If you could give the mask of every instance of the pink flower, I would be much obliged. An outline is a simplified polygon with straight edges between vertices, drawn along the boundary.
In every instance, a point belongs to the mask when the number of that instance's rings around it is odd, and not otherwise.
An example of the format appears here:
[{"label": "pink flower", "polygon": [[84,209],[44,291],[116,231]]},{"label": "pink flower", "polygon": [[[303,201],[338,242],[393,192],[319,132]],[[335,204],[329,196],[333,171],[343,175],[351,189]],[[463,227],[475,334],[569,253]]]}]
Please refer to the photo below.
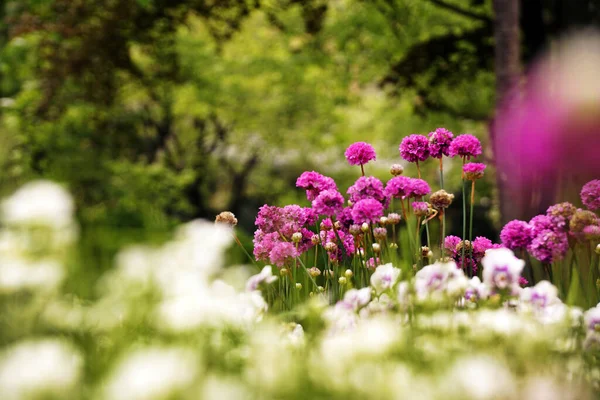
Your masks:
[{"label": "pink flower", "polygon": [[408,136],[403,139],[399,147],[401,157],[407,161],[412,162],[424,161],[428,158],[430,153],[429,148],[429,141],[426,136],[413,134]]},{"label": "pink flower", "polygon": [[312,207],[317,213],[322,215],[331,216],[335,215],[339,211],[341,211],[344,205],[344,199],[340,193],[336,190],[323,190],[312,203]]},{"label": "pink flower", "polygon": [[483,177],[486,165],[482,163],[466,163],[463,167],[463,171],[464,175],[467,180],[475,180],[479,179]]},{"label": "pink flower", "polygon": [[547,230],[556,230],[556,226],[554,224],[552,218],[545,215],[537,215],[530,220],[529,224],[532,229],[532,237],[536,236],[541,232]]},{"label": "pink flower", "polygon": [[438,158],[442,158],[443,155],[448,156],[449,154],[449,147],[454,137],[453,133],[444,128],[438,128],[433,132],[429,132],[429,148],[431,157]]},{"label": "pink flower", "polygon": [[546,210],[546,215],[551,218],[552,222],[556,229],[564,231],[568,231],[570,221],[577,209],[574,205],[568,202],[563,202],[551,206]]},{"label": "pink flower", "polygon": [[289,242],[279,242],[273,247],[269,254],[270,262],[278,267],[282,267],[291,259],[299,256],[298,252],[293,244]]},{"label": "pink flower", "polygon": [[523,249],[529,245],[533,239],[533,227],[525,221],[517,220],[512,220],[503,227],[500,234],[500,238],[504,246],[512,250]]},{"label": "pink flower", "polygon": [[305,171],[299,177],[296,182],[297,187],[305,189],[306,191],[307,199],[312,202],[318,195],[321,191],[326,190],[338,190],[334,180],[331,178],[320,174],[314,171]]},{"label": "pink flower", "polygon": [[450,235],[445,238],[444,243],[444,247],[453,258],[457,256],[457,250],[456,250],[458,245],[461,241],[461,238],[458,237],[453,235]]},{"label": "pink flower", "polygon": [[552,230],[543,230],[537,234],[528,247],[529,253],[535,258],[542,262],[549,263],[562,259],[566,254],[569,248],[568,239],[566,234],[562,232],[556,232]]},{"label": "pink flower", "polygon": [[464,134],[456,137],[452,142],[449,147],[448,153],[450,157],[456,157],[454,156],[464,157],[468,159],[472,157],[476,157],[482,153],[482,147],[480,141],[475,136],[468,134]]},{"label": "pink flower", "polygon": [[405,198],[420,197],[427,195],[431,192],[429,185],[423,179],[411,178],[403,176],[398,176],[389,180],[386,186],[385,191],[386,196],[391,197],[405,199]]},{"label": "pink flower", "polygon": [[596,179],[586,183],[582,188],[580,193],[581,199],[584,205],[590,210],[595,210],[600,209],[600,179]]},{"label": "pink flower", "polygon": [[415,215],[418,216],[427,216],[429,213],[429,203],[425,202],[413,202],[412,205],[413,210]]},{"label": "pink flower", "polygon": [[356,224],[369,223],[376,223],[380,218],[383,214],[383,207],[381,203],[376,200],[372,199],[363,199],[354,204],[352,211],[352,216]]},{"label": "pink flower", "polygon": [[345,156],[350,165],[362,165],[366,164],[370,161],[376,159],[376,154],[374,148],[369,144],[365,142],[356,142],[351,145],[347,148],[345,152]]},{"label": "pink flower", "polygon": [[370,176],[368,177],[361,177],[349,188],[347,192],[351,201],[355,203],[362,199],[371,198],[381,202],[386,209],[389,202],[388,198],[385,194],[383,185],[381,181],[374,177]]}]

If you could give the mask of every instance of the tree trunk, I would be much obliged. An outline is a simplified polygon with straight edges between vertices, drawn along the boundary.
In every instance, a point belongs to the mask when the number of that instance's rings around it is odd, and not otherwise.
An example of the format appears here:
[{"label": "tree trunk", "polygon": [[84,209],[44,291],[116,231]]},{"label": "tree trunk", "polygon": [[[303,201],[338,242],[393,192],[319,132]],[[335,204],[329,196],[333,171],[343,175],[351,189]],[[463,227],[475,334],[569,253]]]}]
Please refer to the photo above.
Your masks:
[{"label": "tree trunk", "polygon": [[[495,16],[494,23],[495,55],[496,90],[496,115],[499,115],[502,108],[511,106],[510,96],[516,96],[521,72],[520,57],[519,16],[519,0],[493,0],[493,7]],[[510,178],[506,175],[503,163],[506,158],[496,152],[499,143],[503,140],[502,135],[503,130],[500,125],[503,122],[496,118],[490,128],[492,147],[497,169],[497,183],[499,194],[500,207],[502,222],[504,223],[519,216],[523,209],[524,204],[517,204],[523,197],[509,189],[507,182]]]}]

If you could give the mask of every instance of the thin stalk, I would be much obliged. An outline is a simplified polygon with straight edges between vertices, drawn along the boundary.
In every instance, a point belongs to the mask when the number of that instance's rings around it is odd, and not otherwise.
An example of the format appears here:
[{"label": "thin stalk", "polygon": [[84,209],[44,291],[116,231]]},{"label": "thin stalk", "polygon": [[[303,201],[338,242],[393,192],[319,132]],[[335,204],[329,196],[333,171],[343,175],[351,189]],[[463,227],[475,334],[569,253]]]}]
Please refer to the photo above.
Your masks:
[{"label": "thin stalk", "polygon": [[254,258],[249,253],[238,238],[234,231],[233,233],[232,231],[232,235],[234,239],[238,246],[242,249],[245,254],[250,260],[255,267],[259,270],[261,269],[256,262]]},{"label": "thin stalk", "polygon": [[471,188],[470,201],[469,225],[469,240],[471,244],[470,249],[470,255],[472,259],[473,247],[473,241],[472,237],[473,229],[473,210],[474,206],[475,190],[475,180],[472,180]]},{"label": "thin stalk", "polygon": [[417,159],[416,164],[416,165],[418,173],[418,178],[421,179],[421,174],[419,162]]},{"label": "thin stalk", "polygon": [[[463,217],[463,232],[462,237],[463,243],[466,239],[466,199],[465,182],[463,179],[462,186],[462,195]],[[464,264],[465,258],[464,260],[465,252],[465,247],[463,244],[462,248],[461,263],[461,268],[464,269]]]},{"label": "thin stalk", "polygon": [[360,164],[362,176],[364,177],[365,175],[364,167],[363,164]]}]

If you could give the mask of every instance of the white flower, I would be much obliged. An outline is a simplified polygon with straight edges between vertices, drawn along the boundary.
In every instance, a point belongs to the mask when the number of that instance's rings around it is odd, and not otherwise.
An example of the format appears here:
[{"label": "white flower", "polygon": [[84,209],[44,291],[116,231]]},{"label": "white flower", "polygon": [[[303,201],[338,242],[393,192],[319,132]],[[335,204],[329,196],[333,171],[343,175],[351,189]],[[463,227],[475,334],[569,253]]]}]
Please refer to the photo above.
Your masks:
[{"label": "white flower", "polygon": [[584,322],[586,327],[589,331],[600,332],[600,302],[597,306],[588,310],[584,314]]},{"label": "white flower", "polygon": [[487,250],[481,262],[483,269],[483,282],[493,291],[506,291],[511,294],[516,294],[520,291],[519,280],[520,276],[526,262],[515,257],[512,251],[506,248],[499,248],[497,249],[491,249]]},{"label": "white flower", "polygon": [[507,368],[491,357],[481,355],[457,360],[447,376],[447,385],[441,385],[446,391],[443,397],[460,398],[466,398],[478,400],[505,398],[515,398],[516,392],[516,386],[515,379]]},{"label": "white flower", "polygon": [[177,393],[191,385],[198,373],[198,365],[196,357],[190,350],[181,348],[148,348],[137,350],[125,357],[114,369],[103,394],[105,399],[116,400],[145,400],[171,398],[176,398]]},{"label": "white flower", "polygon": [[399,279],[401,273],[400,269],[396,268],[390,263],[388,263],[377,267],[370,280],[371,285],[375,290],[378,295],[382,293],[387,290],[391,289]]},{"label": "white flower", "polygon": [[371,287],[367,287],[359,290],[357,289],[351,289],[346,292],[344,296],[343,302],[347,304],[351,309],[356,310],[368,304],[371,299]]},{"label": "white flower", "polygon": [[486,299],[489,295],[489,291],[487,286],[480,281],[479,277],[475,276],[468,281],[467,287],[465,291],[465,297],[464,295],[466,301],[475,302],[481,299]]},{"label": "white flower", "polygon": [[555,303],[560,301],[558,298],[558,289],[548,281],[543,280],[537,283],[534,287],[530,287],[522,289],[520,295],[520,299],[522,303],[527,303],[536,309],[542,309]]},{"label": "white flower", "polygon": [[83,362],[80,353],[67,343],[56,339],[40,339],[42,340],[20,342],[5,350],[0,361],[0,398],[7,400],[46,396],[54,398],[61,398],[76,386],[80,377]]},{"label": "white flower", "polygon": [[2,218],[4,222],[10,225],[37,225],[46,226],[53,229],[58,230],[68,227],[72,224],[74,207],[72,198],[66,190],[57,184],[47,181],[34,181],[23,186],[11,196],[2,202]]},{"label": "white flower", "polygon": [[65,276],[65,272],[62,265],[56,261],[50,260],[27,261],[16,257],[5,257],[0,260],[0,292],[10,293],[22,290],[41,290],[45,291],[52,290],[59,286]]},{"label": "white flower", "polygon": [[415,288],[417,296],[420,300],[441,300],[447,296],[452,297],[460,296],[466,289],[468,281],[461,269],[457,268],[456,262],[438,262],[424,267],[415,274]]},{"label": "white flower", "polygon": [[246,285],[246,291],[254,291],[258,289],[261,284],[270,284],[274,282],[279,278],[273,275],[271,266],[265,266],[260,273],[252,276],[247,280]]}]

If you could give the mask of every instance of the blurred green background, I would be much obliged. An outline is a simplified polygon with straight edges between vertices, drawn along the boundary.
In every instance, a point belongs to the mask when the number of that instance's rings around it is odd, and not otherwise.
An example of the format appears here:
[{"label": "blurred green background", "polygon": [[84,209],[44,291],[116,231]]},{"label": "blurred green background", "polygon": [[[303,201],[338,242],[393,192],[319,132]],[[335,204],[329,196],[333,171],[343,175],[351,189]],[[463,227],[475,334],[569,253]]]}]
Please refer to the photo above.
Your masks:
[{"label": "blurred green background", "polygon": [[[389,164],[400,161],[397,147],[404,135],[428,132],[442,125],[456,133],[475,133],[485,142],[488,123],[494,105],[493,24],[491,0],[86,0],[0,0],[0,193],[5,195],[26,181],[43,177],[64,183],[76,198],[84,243],[90,242],[90,256],[105,260],[103,249],[117,249],[126,243],[164,238],[175,224],[195,218],[212,219],[221,210],[231,210],[240,219],[241,235],[247,243],[258,207],[263,204],[307,203],[303,192],[293,187],[298,174],[312,169],[334,177],[343,192],[359,174],[346,164],[342,151],[355,140],[374,144],[379,160],[367,172],[387,181]],[[544,46],[546,39],[588,13],[571,6],[570,18],[558,11],[563,1],[524,1],[523,6],[523,52],[525,62]],[[491,168],[481,191],[482,216],[494,220],[494,174]],[[489,145],[482,161],[491,162]],[[433,181],[435,165],[430,166],[429,176]],[[102,249],[92,247],[101,241]]]}]

